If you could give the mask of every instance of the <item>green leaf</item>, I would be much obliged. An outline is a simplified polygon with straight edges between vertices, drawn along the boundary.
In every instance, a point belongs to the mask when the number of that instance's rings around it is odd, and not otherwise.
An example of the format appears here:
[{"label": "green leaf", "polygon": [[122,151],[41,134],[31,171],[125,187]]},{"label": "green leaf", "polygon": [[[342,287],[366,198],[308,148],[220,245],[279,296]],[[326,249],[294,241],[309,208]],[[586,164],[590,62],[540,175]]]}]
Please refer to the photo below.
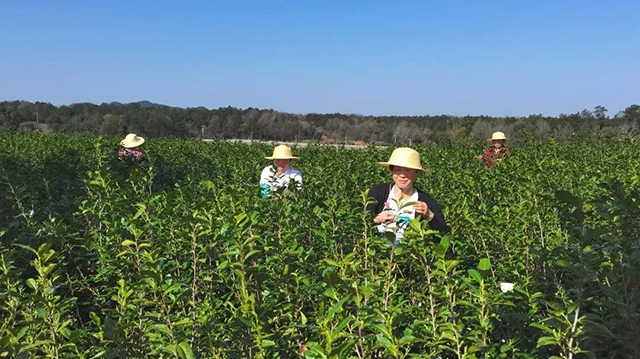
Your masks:
[{"label": "green leaf", "polygon": [[316,342],[312,342],[308,344],[309,348],[305,353],[305,357],[312,358],[327,358],[326,352],[323,346]]},{"label": "green leaf", "polygon": [[350,315],[348,316],[342,320],[340,324],[336,326],[332,332],[332,336],[334,337],[338,337],[341,331],[352,321],[353,317],[353,316]]},{"label": "green leaf", "polygon": [[27,286],[35,290],[37,290],[37,284],[34,278],[28,278],[26,282]]},{"label": "green leaf", "polygon": [[145,212],[146,208],[147,207],[143,204],[138,204],[139,208],[140,207],[136,213],[133,218],[134,220],[138,218]]},{"label": "green leaf", "polygon": [[270,340],[263,339],[261,343],[262,347],[271,347],[276,346],[276,343],[274,341]]},{"label": "green leaf", "polygon": [[330,266],[339,267],[340,267],[340,264],[339,264],[335,261],[331,259],[325,258],[321,260]]},{"label": "green leaf", "polygon": [[488,258],[484,258],[480,260],[480,261],[477,268],[482,271],[486,271],[490,269],[491,267],[491,263],[489,259]]},{"label": "green leaf", "polygon": [[47,314],[47,310],[46,309],[42,307],[39,307],[35,309],[35,312],[42,318],[46,318]]},{"label": "green leaf", "polygon": [[173,326],[176,327],[187,325],[193,324],[191,319],[182,319],[173,323]]},{"label": "green leaf", "polygon": [[399,340],[399,344],[402,345],[409,343],[412,343],[418,341],[418,340],[419,339],[412,335],[405,335]]},{"label": "green leaf", "polygon": [[188,343],[183,341],[183,342],[179,343],[177,347],[177,351],[180,358],[185,359],[193,359],[195,358],[192,350],[189,344]]},{"label": "green leaf", "polygon": [[553,329],[543,324],[539,323],[533,323],[529,325],[532,327],[534,327],[542,330],[553,335],[555,335],[555,333]]},{"label": "green leaf", "polygon": [[100,329],[102,329],[102,324],[101,320],[95,312],[91,311],[89,314],[90,317],[95,325]]},{"label": "green leaf", "polygon": [[381,323],[376,323],[378,324],[373,324],[372,326],[381,333],[387,338],[391,338],[393,337],[391,331],[386,325]]},{"label": "green leaf", "polygon": [[245,261],[249,259],[252,256],[256,254],[262,252],[259,250],[253,250],[248,253],[247,253],[245,257]]},{"label": "green leaf", "polygon": [[541,347],[545,346],[556,345],[558,344],[555,338],[550,336],[544,336],[539,338],[537,343],[537,347]]},{"label": "green leaf", "polygon": [[154,329],[160,332],[170,335],[171,333],[170,329],[167,325],[163,324],[155,324],[151,326]]},{"label": "green leaf", "polygon": [[445,265],[446,265],[447,272],[449,272],[453,270],[461,261],[459,260],[447,260]]},{"label": "green leaf", "polygon": [[468,269],[468,273],[475,281],[479,283],[483,281],[482,275],[477,271],[473,269]]},{"label": "green leaf", "polygon": [[97,353],[97,354],[92,357],[91,358],[91,359],[95,359],[104,357],[108,351],[104,350]]},{"label": "green leaf", "polygon": [[440,336],[441,339],[447,339],[453,341],[455,340],[455,337],[453,332],[448,330],[444,331],[443,331]]},{"label": "green leaf", "polygon": [[377,335],[376,337],[376,341],[381,345],[391,352],[392,354],[396,352],[397,349],[395,345],[393,345],[391,341],[383,336],[381,335]]},{"label": "green leaf", "polygon": [[125,241],[121,242],[121,245],[125,247],[129,247],[130,246],[135,245],[135,242],[131,240],[123,240]]}]

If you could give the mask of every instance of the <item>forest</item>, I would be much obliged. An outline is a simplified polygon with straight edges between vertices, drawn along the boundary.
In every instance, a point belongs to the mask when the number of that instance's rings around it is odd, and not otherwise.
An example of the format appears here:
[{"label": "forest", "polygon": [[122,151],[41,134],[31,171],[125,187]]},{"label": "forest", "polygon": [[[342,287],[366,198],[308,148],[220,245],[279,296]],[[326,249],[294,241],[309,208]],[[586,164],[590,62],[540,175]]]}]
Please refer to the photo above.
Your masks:
[{"label": "forest", "polygon": [[430,116],[366,116],[354,114],[290,114],[269,109],[222,107],[214,110],[201,107],[185,109],[160,105],[145,101],[127,104],[115,103],[105,103],[101,104],[81,103],[58,107],[44,102],[6,101],[0,103],[0,131],[38,131],[46,133],[107,135],[117,136],[132,132],[144,137],[168,137],[222,139],[248,139],[272,141],[316,141],[346,143],[361,142],[367,144],[391,143],[396,144],[430,144],[457,143],[467,140],[486,139],[494,131],[504,131],[512,142],[521,142],[533,137],[540,139],[555,138],[562,143],[569,143],[572,139],[595,135],[609,138],[622,137],[640,130],[640,106],[634,104],[612,116],[607,115],[607,109],[601,106],[555,117],[532,115],[525,117],[457,116],[444,115]]}]

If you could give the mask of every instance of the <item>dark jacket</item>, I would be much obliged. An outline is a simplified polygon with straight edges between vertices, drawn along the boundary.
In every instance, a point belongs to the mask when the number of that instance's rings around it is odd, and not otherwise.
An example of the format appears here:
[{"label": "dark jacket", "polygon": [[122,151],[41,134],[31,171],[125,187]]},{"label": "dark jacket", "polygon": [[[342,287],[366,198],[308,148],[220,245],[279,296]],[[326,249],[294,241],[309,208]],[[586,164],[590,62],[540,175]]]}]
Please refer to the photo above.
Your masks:
[{"label": "dark jacket", "polygon": [[[423,192],[416,188],[418,192],[418,200],[426,203],[430,210],[434,213],[434,217],[429,223],[431,229],[446,233],[450,232],[451,228],[447,225],[440,205],[427,193]],[[393,184],[387,183],[382,183],[373,186],[368,193],[368,197],[373,198],[377,201],[367,206],[367,210],[373,213],[374,216],[380,213],[384,210],[384,204],[387,200]],[[423,219],[423,217],[418,214],[417,218]]]}]

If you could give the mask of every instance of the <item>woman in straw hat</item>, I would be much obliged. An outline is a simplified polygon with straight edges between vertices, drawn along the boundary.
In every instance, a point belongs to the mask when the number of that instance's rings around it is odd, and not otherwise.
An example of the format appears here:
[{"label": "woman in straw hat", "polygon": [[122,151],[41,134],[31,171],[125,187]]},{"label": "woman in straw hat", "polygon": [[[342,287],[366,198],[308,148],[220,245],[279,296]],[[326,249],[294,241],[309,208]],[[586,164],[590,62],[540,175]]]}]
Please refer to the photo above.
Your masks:
[{"label": "woman in straw hat", "polygon": [[479,161],[484,161],[487,169],[492,167],[494,163],[500,162],[501,160],[510,156],[510,153],[506,145],[507,138],[503,132],[494,132],[491,137],[486,140],[492,144],[485,152],[477,157]]},{"label": "woman in straw hat", "polygon": [[427,220],[431,228],[445,233],[450,231],[450,227],[446,223],[442,210],[436,201],[427,193],[415,188],[415,181],[419,173],[431,172],[429,170],[421,167],[419,153],[411,148],[399,148],[394,150],[388,162],[378,162],[380,166],[390,167],[393,183],[383,183],[375,185],[369,190],[368,196],[374,198],[375,202],[369,205],[366,209],[375,215],[374,220],[380,233],[395,232],[396,243],[402,238],[403,232],[408,226],[410,220],[416,218]]},{"label": "woman in straw hat", "polygon": [[139,150],[139,146],[141,146],[145,141],[145,139],[136,135],[137,134],[129,133],[120,143],[123,148],[119,150],[118,156],[120,160],[129,163],[137,163],[142,162],[144,158],[142,151]]},{"label": "woman in straw hat", "polygon": [[294,181],[296,188],[300,190],[302,182],[302,173],[291,166],[291,161],[295,159],[299,159],[299,157],[292,156],[291,148],[285,145],[279,145],[274,148],[272,156],[265,157],[265,159],[273,160],[273,165],[270,165],[264,168],[261,174],[260,183],[263,198],[270,197],[272,192],[284,187],[284,188],[289,187],[290,182]]}]

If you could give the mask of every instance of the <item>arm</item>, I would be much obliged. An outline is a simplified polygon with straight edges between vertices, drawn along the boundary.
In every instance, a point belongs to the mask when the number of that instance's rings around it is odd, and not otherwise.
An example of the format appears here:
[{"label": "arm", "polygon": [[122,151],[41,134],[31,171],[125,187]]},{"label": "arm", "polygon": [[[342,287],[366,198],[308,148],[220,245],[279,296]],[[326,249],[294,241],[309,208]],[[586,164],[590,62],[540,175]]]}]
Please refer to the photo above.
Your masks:
[{"label": "arm", "polygon": [[296,172],[293,178],[296,182],[296,186],[298,190],[302,189],[302,184],[303,180],[302,175],[300,171],[296,171]]},{"label": "arm", "polygon": [[430,228],[439,231],[443,233],[448,233],[452,230],[451,229],[446,223],[442,209],[436,204],[437,208],[438,209],[431,209],[434,215],[433,219],[429,221]]},{"label": "arm", "polygon": [[373,198],[375,201],[367,205],[366,210],[371,213],[372,217],[373,218],[383,210],[384,204],[388,195],[388,184],[383,183],[379,184],[373,186],[368,192],[367,198]]},{"label": "arm", "polygon": [[431,229],[439,231],[443,233],[449,233],[452,229],[447,225],[441,206],[430,196],[425,193],[422,200],[427,203],[429,209],[433,214],[432,220],[429,220],[429,225]]},{"label": "arm", "polygon": [[272,174],[269,165],[262,170],[259,184],[262,185],[270,185]]}]

